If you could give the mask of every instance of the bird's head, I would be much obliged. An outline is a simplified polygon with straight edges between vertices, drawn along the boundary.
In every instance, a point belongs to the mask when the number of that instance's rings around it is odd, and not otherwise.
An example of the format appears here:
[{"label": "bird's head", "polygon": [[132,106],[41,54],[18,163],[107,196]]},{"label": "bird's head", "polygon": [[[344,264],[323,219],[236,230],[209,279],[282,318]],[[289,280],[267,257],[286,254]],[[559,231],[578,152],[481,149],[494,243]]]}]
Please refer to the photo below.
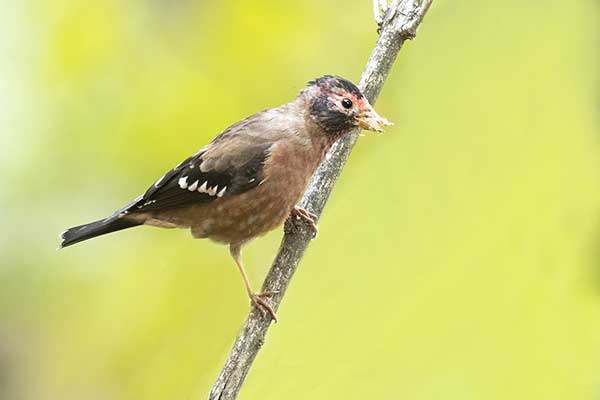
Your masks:
[{"label": "bird's head", "polygon": [[357,126],[363,129],[382,132],[384,126],[392,125],[388,120],[378,115],[363,94],[352,82],[337,76],[325,75],[309,83],[307,88],[301,93],[308,99],[309,113],[310,117],[328,134],[337,135],[344,133]]}]

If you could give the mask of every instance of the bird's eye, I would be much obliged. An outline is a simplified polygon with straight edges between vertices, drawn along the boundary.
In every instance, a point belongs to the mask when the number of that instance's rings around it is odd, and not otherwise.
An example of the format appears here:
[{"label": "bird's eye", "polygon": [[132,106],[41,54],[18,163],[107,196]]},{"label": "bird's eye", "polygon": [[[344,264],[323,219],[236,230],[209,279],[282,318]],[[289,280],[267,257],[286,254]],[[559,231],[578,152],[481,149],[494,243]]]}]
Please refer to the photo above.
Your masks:
[{"label": "bird's eye", "polygon": [[341,103],[344,108],[349,109],[351,108],[353,104],[351,100],[347,98],[344,98]]}]

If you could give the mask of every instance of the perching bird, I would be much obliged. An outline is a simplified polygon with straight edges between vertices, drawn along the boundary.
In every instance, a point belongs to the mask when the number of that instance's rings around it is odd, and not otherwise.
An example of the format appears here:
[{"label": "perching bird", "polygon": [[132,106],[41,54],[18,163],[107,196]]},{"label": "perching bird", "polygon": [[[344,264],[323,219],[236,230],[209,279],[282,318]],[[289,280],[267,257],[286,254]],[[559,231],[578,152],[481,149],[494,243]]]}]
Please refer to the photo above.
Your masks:
[{"label": "perching bird", "polygon": [[255,293],[250,286],[241,258],[241,246],[282,224],[288,216],[306,221],[316,231],[315,216],[296,205],[315,170],[333,143],[356,126],[380,132],[389,122],[377,114],[364,96],[354,84],[340,77],[327,75],[310,82],[293,101],[279,107],[259,112],[229,127],[196,153],[182,162],[159,179],[143,194],[105,219],[71,228],[61,234],[61,248],[104,234],[140,225],[148,225],[166,228],[190,228],[194,238],[206,238],[229,245],[230,252],[240,271],[248,294],[253,304],[276,319],[273,309],[265,299],[274,293]]}]

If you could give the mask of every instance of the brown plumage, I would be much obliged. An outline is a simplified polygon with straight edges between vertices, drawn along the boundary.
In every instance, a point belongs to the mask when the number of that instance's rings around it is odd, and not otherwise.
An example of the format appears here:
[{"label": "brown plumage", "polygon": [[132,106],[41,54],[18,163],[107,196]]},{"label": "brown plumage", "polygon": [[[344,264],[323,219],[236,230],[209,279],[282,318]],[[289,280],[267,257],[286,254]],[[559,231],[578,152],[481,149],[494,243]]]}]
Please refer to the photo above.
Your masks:
[{"label": "brown plumage", "polygon": [[241,248],[247,242],[281,225],[290,215],[306,221],[316,230],[314,215],[296,206],[315,170],[333,143],[355,126],[378,131],[389,122],[378,115],[355,85],[341,77],[325,76],[314,80],[291,102],[276,108],[257,113],[229,127],[209,143],[158,180],[142,195],[106,219],[69,229],[61,235],[63,247],[100,235],[139,225],[147,225],[169,228],[189,228],[195,238],[206,238],[229,245],[231,254],[240,270],[249,296],[254,304],[275,319],[275,313],[265,298],[273,293],[255,293],[251,288],[241,260]]}]

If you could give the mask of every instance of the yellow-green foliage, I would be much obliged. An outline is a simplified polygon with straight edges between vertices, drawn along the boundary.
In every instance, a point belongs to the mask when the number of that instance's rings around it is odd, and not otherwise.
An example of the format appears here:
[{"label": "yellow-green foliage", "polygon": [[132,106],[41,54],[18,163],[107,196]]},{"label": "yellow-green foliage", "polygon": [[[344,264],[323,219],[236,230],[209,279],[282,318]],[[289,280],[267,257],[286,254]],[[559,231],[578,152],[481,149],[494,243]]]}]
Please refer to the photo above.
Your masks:
[{"label": "yellow-green foliage", "polygon": [[[436,0],[415,41],[406,44],[377,104],[378,112],[397,123],[383,135],[361,138],[322,217],[319,238],[311,245],[279,312],[280,323],[273,327],[240,395],[240,399],[407,399],[416,400],[597,399],[600,393],[600,192],[598,5],[597,1],[458,1]],[[237,119],[291,99],[309,79],[330,72],[357,81],[375,40],[370,1],[323,2],[319,1],[49,1],[5,3],[0,14],[1,117],[0,356],[0,397],[4,400],[149,400],[205,398],[249,307],[241,281],[225,247],[192,239],[187,232],[140,228],[113,234],[56,253],[58,231],[105,216],[141,192],[158,177]],[[254,286],[259,286],[279,243],[279,230],[248,247],[245,258]]]}]

